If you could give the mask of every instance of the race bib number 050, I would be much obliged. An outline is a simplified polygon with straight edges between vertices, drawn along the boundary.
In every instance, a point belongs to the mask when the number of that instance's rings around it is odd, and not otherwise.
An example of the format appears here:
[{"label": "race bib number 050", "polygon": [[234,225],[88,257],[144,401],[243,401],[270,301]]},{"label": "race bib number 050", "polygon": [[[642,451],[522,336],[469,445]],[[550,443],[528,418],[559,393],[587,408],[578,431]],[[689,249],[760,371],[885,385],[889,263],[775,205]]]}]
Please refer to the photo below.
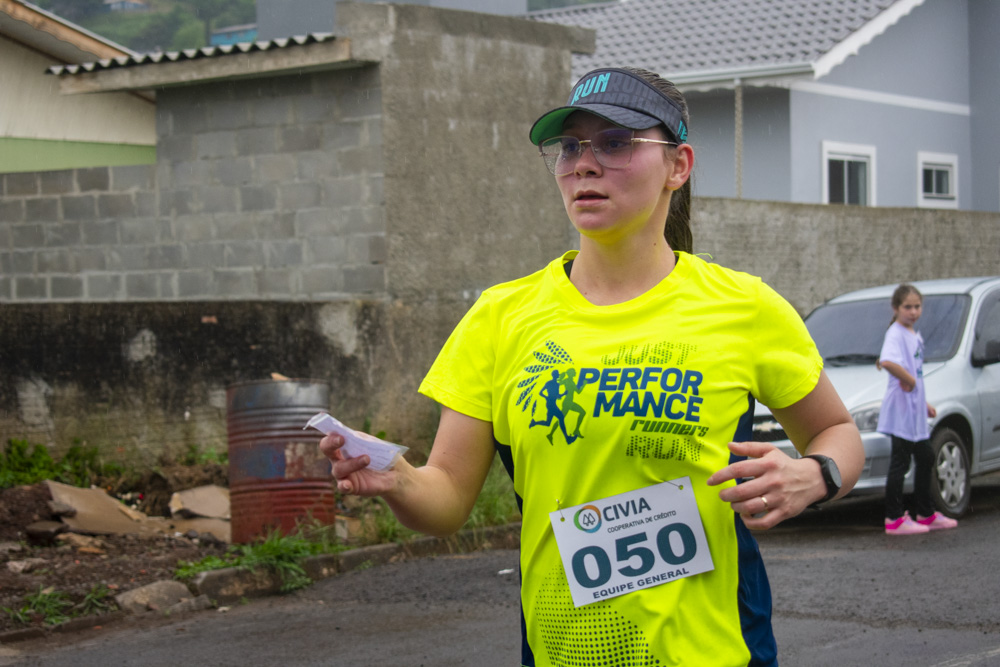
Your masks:
[{"label": "race bib number 050", "polygon": [[574,603],[577,607],[713,570],[714,566],[689,477],[678,479],[611,497],[552,512],[550,518]]}]

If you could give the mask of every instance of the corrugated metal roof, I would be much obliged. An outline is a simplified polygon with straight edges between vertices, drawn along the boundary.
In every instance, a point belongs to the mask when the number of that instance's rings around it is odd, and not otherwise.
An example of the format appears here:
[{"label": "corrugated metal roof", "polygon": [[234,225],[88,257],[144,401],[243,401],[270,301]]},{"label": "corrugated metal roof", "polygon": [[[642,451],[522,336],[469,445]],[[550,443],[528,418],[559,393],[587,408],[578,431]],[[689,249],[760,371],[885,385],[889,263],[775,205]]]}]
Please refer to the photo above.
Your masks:
[{"label": "corrugated metal roof", "polygon": [[307,35],[303,35],[265,41],[248,42],[226,45],[222,45],[177,51],[136,54],[132,56],[107,59],[80,64],[53,66],[48,69],[49,73],[57,75],[74,75],[79,73],[170,62],[175,62],[219,57],[288,48],[329,41],[337,38],[333,33],[315,33]]},{"label": "corrugated metal roof", "polygon": [[906,5],[900,15],[923,0],[625,0],[614,2],[535,12],[527,16],[534,20],[591,28],[597,31],[595,54],[575,54],[573,58],[574,78],[598,67],[629,65],[647,68],[669,78],[684,73],[702,73],[813,64],[894,5]]},{"label": "corrugated metal roof", "polygon": [[21,43],[63,62],[81,62],[113,53],[124,56],[136,54],[128,48],[90,31],[29,2],[22,0],[13,0],[9,2],[0,2],[0,34],[10,37]]}]

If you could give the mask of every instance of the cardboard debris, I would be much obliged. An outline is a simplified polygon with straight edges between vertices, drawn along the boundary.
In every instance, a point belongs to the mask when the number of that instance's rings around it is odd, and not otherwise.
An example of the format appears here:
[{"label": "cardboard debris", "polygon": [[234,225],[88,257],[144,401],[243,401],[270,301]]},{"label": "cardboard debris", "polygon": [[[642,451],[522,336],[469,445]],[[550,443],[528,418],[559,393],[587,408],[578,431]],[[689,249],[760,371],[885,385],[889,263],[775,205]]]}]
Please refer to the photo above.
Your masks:
[{"label": "cardboard debris", "polygon": [[131,510],[99,488],[83,489],[49,480],[47,484],[54,501],[64,504],[76,510],[74,516],[62,516],[62,522],[75,532],[86,534],[153,534],[160,532],[150,523],[143,520],[148,518],[142,513]]},{"label": "cardboard debris", "polygon": [[50,480],[46,480],[54,501],[64,504],[76,510],[75,516],[61,516],[62,521],[72,532],[89,535],[116,534],[135,534],[147,536],[183,534],[193,530],[200,534],[209,533],[221,541],[231,542],[231,531],[229,521],[218,518],[171,519],[160,517],[149,517],[143,513],[129,508],[99,488],[82,489]]},{"label": "cardboard debris", "polygon": [[178,518],[190,518],[199,517],[225,519],[230,519],[230,498],[228,489],[215,485],[207,485],[173,493],[169,502],[169,508],[173,517]]}]

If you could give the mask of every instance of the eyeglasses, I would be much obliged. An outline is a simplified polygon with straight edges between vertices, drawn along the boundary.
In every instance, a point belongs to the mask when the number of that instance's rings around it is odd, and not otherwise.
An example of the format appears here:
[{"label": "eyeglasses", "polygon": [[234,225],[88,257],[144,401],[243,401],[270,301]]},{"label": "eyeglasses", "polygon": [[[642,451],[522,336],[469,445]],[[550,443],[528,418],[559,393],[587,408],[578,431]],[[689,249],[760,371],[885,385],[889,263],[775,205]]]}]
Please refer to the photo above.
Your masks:
[{"label": "eyeglasses", "polygon": [[635,143],[646,143],[678,146],[675,142],[635,137],[633,130],[621,129],[610,129],[597,133],[592,139],[584,140],[569,136],[558,136],[543,141],[539,146],[540,152],[549,171],[555,176],[570,174],[589,143],[598,162],[605,167],[616,169],[627,167],[630,163]]}]

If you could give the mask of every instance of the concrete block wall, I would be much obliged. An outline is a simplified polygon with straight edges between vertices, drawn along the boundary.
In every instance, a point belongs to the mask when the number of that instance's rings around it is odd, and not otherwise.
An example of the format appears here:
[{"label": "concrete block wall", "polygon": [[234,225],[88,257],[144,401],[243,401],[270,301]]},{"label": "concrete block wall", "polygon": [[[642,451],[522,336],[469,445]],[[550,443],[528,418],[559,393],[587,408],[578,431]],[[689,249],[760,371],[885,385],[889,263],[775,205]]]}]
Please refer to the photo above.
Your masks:
[{"label": "concrete block wall", "polygon": [[844,292],[877,285],[938,278],[1000,275],[1000,214],[968,211],[802,204],[695,197],[692,226],[695,253],[707,253],[717,263],[761,277],[805,316],[822,302]]},{"label": "concrete block wall", "polygon": [[142,243],[157,226],[158,209],[154,187],[155,169],[151,164],[40,172],[0,174],[0,301],[17,302],[103,301],[139,298],[145,291],[142,280],[137,273],[126,279],[129,254],[122,249]]},{"label": "concrete block wall", "polygon": [[385,291],[381,92],[377,66],[342,71],[293,75],[169,89],[158,94],[157,124],[160,138],[157,178],[161,194],[160,213],[175,224],[174,242],[188,255],[184,270],[177,274],[177,299],[332,299],[381,294]]},{"label": "concrete block wall", "polygon": [[535,271],[573,242],[556,186],[528,138],[529,127],[541,113],[565,101],[571,52],[594,48],[594,32],[542,23],[462,11],[446,11],[418,5],[338,3],[338,21],[347,27],[357,57],[380,62],[384,115],[387,281],[390,297],[410,303],[464,302],[479,289]]},{"label": "concrete block wall", "polygon": [[386,253],[381,130],[381,89],[377,67],[165,89],[157,94],[157,165],[0,175],[0,299],[14,303],[53,302],[339,299],[384,294]]}]

